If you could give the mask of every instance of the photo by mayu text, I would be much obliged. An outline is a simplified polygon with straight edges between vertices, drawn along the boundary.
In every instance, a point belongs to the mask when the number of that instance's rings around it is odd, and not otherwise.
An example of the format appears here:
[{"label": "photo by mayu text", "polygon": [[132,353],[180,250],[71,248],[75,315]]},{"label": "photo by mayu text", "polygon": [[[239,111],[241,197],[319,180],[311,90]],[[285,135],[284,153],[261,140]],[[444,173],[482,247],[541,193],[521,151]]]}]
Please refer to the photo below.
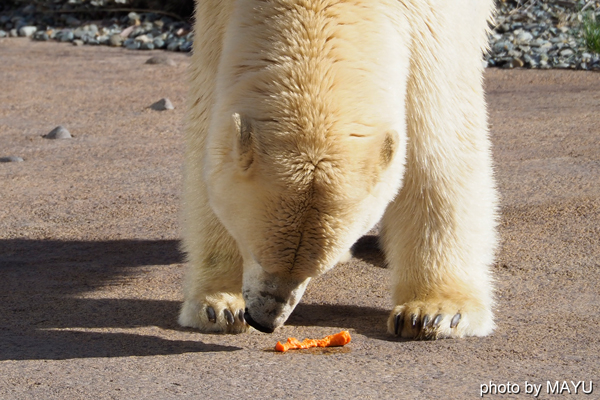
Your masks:
[{"label": "photo by mayu text", "polygon": [[548,380],[543,383],[534,383],[526,381],[522,383],[510,382],[497,382],[491,381],[480,384],[480,398],[489,395],[520,394],[532,395],[537,398],[541,394],[554,395],[566,395],[570,394],[577,395],[589,395],[593,393],[593,381],[568,380],[560,381],[552,381]]}]

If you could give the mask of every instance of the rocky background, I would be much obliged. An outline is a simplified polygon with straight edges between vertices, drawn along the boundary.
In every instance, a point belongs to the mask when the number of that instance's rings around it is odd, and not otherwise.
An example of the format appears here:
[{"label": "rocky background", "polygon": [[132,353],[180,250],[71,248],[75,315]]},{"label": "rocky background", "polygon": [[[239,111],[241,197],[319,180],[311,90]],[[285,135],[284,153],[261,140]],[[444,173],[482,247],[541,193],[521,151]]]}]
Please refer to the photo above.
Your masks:
[{"label": "rocky background", "polygon": [[[23,36],[42,41],[53,40],[72,43],[76,45],[98,45],[121,46],[133,50],[145,50],[160,49],[187,52],[192,48],[191,24],[193,17],[193,0],[6,0],[0,8],[0,37],[13,36]],[[567,69],[600,70],[600,49],[586,46],[584,34],[586,20],[593,22],[600,13],[600,0],[498,0],[498,12],[490,33],[490,50],[486,57],[487,66],[504,68]]]}]

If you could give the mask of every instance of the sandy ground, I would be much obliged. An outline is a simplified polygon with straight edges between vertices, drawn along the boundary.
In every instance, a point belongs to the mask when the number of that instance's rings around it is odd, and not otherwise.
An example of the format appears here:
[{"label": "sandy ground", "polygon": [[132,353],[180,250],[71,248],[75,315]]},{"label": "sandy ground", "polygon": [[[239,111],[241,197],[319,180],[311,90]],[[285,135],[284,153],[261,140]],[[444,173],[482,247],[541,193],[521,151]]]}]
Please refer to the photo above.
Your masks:
[{"label": "sandy ground", "polygon": [[[571,382],[600,385],[600,259],[600,75],[587,72],[563,71],[487,70],[486,79],[497,176],[502,197],[501,238],[503,242],[493,269],[497,282],[497,331],[490,337],[430,342],[399,341],[384,333],[389,304],[388,273],[371,236],[357,244],[355,258],[314,281],[286,326],[271,335],[254,332],[235,336],[207,335],[179,328],[176,323],[184,259],[178,249],[178,202],[181,180],[183,115],[186,92],[184,76],[190,58],[183,54],[168,53],[178,66],[144,64],[154,52],[33,42],[23,39],[4,39],[0,41],[0,156],[21,156],[25,162],[0,163],[0,399],[82,399],[252,398],[341,399],[478,398],[483,384],[511,384],[509,398],[531,398],[526,383],[541,385],[539,399],[569,396],[548,393],[548,383],[567,381],[573,398],[600,398],[600,387],[587,396],[579,385],[577,396]],[[343,349],[278,354],[271,350],[276,341],[289,337],[320,337],[344,329],[351,330],[353,342]],[[75,137],[69,140],[47,140],[40,136],[63,124]],[[160,113],[147,107],[164,96],[170,98],[177,109]]]}]

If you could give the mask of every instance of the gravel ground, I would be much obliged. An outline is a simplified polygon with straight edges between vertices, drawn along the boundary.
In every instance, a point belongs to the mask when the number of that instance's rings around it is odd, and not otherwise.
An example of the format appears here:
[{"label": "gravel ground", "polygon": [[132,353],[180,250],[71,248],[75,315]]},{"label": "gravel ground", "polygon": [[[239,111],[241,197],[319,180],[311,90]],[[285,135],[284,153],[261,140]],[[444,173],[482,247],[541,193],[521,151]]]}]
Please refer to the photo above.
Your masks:
[{"label": "gravel ground", "polygon": [[[486,64],[490,67],[548,69],[552,68],[567,69],[600,70],[600,55],[591,51],[585,47],[581,33],[581,26],[585,15],[600,14],[600,1],[592,0],[512,0],[498,2],[498,11],[490,38],[490,52],[486,56]],[[134,50],[162,49],[186,52],[191,51],[193,43],[190,24],[171,15],[167,16],[157,13],[120,12],[118,16],[95,21],[88,21],[89,17],[102,14],[91,3],[80,0],[72,0],[67,2],[32,4],[15,9],[0,10],[0,38],[23,36],[42,41],[54,40],[62,42],[70,42],[76,45],[106,45]],[[88,10],[84,14],[76,10]],[[96,0],[96,5],[103,2]]]},{"label": "gravel ground", "polygon": [[[541,389],[540,398],[598,398],[600,302],[600,142],[598,138],[600,91],[600,75],[581,71],[549,70],[544,71],[488,69],[485,78],[497,179],[502,199],[501,246],[493,272],[497,282],[497,329],[491,337],[425,342],[396,340],[385,333],[385,320],[391,305],[387,291],[388,273],[370,235],[359,242],[353,259],[313,281],[287,324],[273,334],[209,335],[179,328],[176,322],[184,260],[178,249],[178,213],[182,157],[182,125],[186,92],[184,74],[189,61],[187,54],[37,42],[24,38],[0,38],[0,158],[9,159],[0,166],[0,399],[222,399],[231,397],[277,399],[468,399],[484,397],[529,399],[532,383]],[[330,351],[303,351],[275,354],[273,344],[288,337],[321,337],[344,329],[351,331],[352,342],[344,348]],[[60,124],[72,138],[44,138]],[[154,110],[151,106],[167,96],[175,109]],[[167,56],[172,62],[146,63],[149,57]],[[571,382],[585,382],[576,396]],[[509,381],[512,394],[499,396]],[[559,384],[563,395],[548,393]],[[59,128],[54,136],[67,135]]]}]

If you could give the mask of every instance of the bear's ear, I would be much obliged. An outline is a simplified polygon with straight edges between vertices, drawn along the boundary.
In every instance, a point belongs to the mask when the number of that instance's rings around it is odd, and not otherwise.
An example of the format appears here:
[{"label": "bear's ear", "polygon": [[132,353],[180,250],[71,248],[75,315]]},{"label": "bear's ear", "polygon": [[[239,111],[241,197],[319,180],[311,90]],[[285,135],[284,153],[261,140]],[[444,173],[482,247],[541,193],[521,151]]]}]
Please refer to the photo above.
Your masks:
[{"label": "bear's ear", "polygon": [[233,119],[235,129],[234,148],[234,153],[240,167],[245,171],[249,169],[254,160],[253,144],[254,136],[253,126],[250,119],[235,112],[232,117]]},{"label": "bear's ear", "polygon": [[399,138],[398,134],[395,130],[391,130],[386,132],[383,140],[380,154],[382,166],[387,167],[393,158],[399,143]]}]

